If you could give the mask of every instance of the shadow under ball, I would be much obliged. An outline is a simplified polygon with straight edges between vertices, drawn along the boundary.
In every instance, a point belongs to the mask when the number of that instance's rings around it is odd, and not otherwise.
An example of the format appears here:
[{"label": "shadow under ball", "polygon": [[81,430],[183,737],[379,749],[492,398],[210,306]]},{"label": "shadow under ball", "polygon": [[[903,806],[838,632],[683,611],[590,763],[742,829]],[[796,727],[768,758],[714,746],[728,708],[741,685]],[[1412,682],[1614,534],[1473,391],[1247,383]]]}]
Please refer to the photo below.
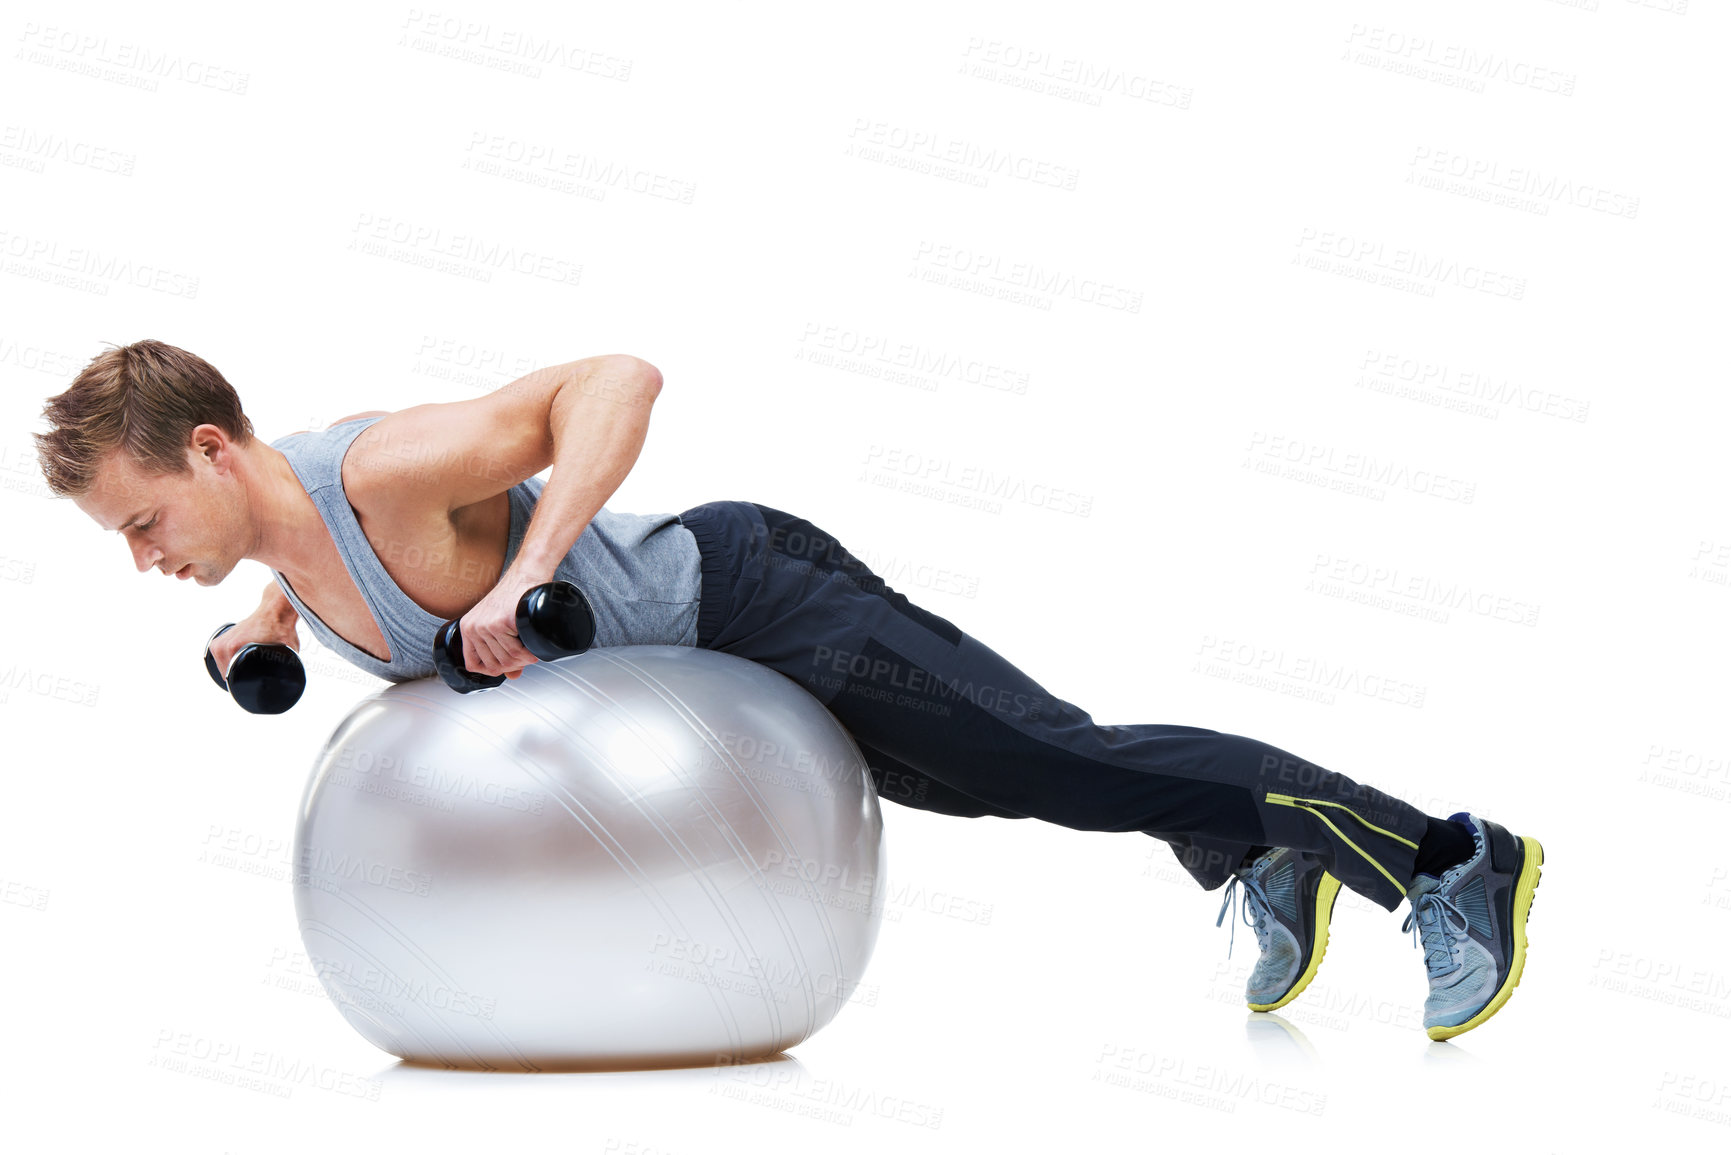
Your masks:
[{"label": "shadow under ball", "polygon": [[845,728],[797,682],[752,661],[695,647],[624,645],[532,665],[500,688],[459,696],[433,678],[395,685],[360,701],[319,751],[302,800],[294,840],[294,895],[303,943],[322,984],[348,1022],[371,1043],[406,1060],[454,1067],[532,1071],[710,1065],[772,1055],[803,1040],[832,1020],[860,983],[881,925],[885,846],[879,803],[865,761]]}]

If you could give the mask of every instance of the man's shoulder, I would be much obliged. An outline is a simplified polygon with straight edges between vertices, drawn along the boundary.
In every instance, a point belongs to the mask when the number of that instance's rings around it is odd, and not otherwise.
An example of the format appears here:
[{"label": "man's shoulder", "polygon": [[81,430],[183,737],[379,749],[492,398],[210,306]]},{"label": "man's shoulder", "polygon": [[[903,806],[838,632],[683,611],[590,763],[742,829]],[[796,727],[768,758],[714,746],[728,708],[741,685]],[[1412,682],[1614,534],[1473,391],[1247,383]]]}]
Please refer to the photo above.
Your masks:
[{"label": "man's shoulder", "polygon": [[550,405],[550,395],[521,400],[503,390],[467,401],[422,404],[380,416],[359,431],[347,449],[342,471],[344,483],[388,508],[435,512],[448,517],[466,507],[488,502],[552,465],[554,443],[543,400]]},{"label": "man's shoulder", "polygon": [[349,443],[339,467],[344,493],[358,515],[365,515],[399,524],[434,516],[448,519],[449,511],[427,463],[425,446],[416,439],[410,412],[360,414],[337,424],[366,420],[370,422]]}]

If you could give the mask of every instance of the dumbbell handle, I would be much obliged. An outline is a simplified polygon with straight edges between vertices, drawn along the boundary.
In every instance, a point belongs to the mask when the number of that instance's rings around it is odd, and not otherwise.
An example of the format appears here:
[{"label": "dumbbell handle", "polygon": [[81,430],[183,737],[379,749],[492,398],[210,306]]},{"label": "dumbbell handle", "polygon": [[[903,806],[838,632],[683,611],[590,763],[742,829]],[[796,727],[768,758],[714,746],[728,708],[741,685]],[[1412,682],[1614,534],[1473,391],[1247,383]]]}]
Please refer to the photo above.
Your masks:
[{"label": "dumbbell handle", "polygon": [[[585,652],[593,643],[595,631],[594,611],[580,589],[570,582],[558,580],[531,587],[521,596],[515,612],[518,641],[534,656],[546,662]],[[448,686],[460,693],[497,687],[506,680],[504,676],[472,673],[465,668],[459,618],[444,622],[434,640],[433,655],[436,668]]]},{"label": "dumbbell handle", "polygon": [[277,643],[248,643],[231,658],[226,672],[219,669],[211,651],[211,642],[237,623],[229,622],[218,628],[207,641],[204,653],[205,666],[215,684],[249,712],[257,714],[277,714],[285,712],[298,702],[305,688],[306,681],[305,670],[292,647]]}]

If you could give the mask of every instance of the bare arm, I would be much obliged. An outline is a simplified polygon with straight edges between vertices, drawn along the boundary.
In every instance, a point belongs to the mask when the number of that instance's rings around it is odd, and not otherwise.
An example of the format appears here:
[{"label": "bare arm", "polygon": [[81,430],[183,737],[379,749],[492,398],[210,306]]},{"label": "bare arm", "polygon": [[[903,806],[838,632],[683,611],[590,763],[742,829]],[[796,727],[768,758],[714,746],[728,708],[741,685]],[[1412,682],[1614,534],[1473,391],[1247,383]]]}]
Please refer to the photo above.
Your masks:
[{"label": "bare arm", "polygon": [[273,581],[266,588],[257,612],[274,617],[291,626],[298,621],[298,613],[278,584]]},{"label": "bare arm", "polygon": [[[560,562],[635,465],[646,438],[651,408],[661,386],[661,374],[652,364],[630,355],[606,355],[538,371],[510,387],[471,402],[414,407],[370,426],[356,443],[387,462],[394,446],[400,454],[413,447],[431,464],[441,464],[426,484],[393,490],[371,485],[366,492],[394,493],[396,502],[434,503],[441,513],[484,500],[551,466],[553,472],[540,494],[516,557],[492,590],[460,620],[465,664],[472,673],[513,675],[535,658],[518,642],[514,609],[524,591],[552,579]],[[358,477],[368,477],[372,454],[362,452]]]},{"label": "bare arm", "polygon": [[533,582],[548,581],[590,521],[618,489],[636,463],[646,439],[651,409],[661,387],[660,372],[646,362],[625,361],[592,368],[565,384],[554,396],[549,420],[554,442],[552,473],[535,506],[513,566],[520,577]]},{"label": "bare arm", "polygon": [[[553,466],[553,473],[538,501],[515,565],[517,571],[552,571],[634,465],[646,437],[650,407],[661,386],[661,373],[647,361],[627,354],[608,354],[539,369],[509,385],[470,401],[423,404],[390,414],[361,432],[343,463],[343,482],[352,504],[386,517],[424,517],[431,512],[447,515],[495,496]],[[411,469],[416,484],[403,484],[404,471]]]}]

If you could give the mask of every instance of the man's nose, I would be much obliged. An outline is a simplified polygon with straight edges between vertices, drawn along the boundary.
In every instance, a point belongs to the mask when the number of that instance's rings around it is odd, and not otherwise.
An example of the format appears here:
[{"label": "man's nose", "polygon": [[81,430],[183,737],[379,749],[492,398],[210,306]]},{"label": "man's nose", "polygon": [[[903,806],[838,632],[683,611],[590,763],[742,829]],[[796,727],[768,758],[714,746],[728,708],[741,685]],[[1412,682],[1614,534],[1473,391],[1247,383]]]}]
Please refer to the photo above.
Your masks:
[{"label": "man's nose", "polygon": [[144,572],[154,567],[162,558],[163,554],[152,545],[140,539],[134,541],[131,546],[136,565],[140,572]]}]

